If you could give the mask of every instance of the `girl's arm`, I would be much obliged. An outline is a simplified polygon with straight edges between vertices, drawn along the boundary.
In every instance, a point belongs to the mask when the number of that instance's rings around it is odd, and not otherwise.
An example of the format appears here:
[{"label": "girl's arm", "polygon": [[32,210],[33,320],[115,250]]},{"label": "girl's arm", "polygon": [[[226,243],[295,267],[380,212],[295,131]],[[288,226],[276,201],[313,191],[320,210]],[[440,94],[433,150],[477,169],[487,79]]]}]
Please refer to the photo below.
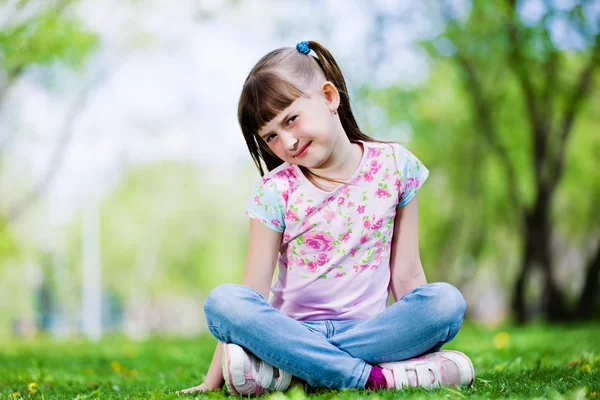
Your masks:
[{"label": "girl's arm", "polygon": [[223,385],[224,381],[221,365],[221,356],[222,346],[218,342],[209,368],[206,375],[204,382],[199,385],[175,392],[177,395],[184,394],[189,394],[197,392],[205,392],[219,389]]},{"label": "girl's arm", "polygon": [[247,286],[256,290],[263,295],[266,300],[268,300],[275,267],[280,246],[282,242],[282,233],[271,229],[255,219],[250,219],[250,226],[246,264],[242,281],[242,285]]},{"label": "girl's arm", "polygon": [[418,194],[409,202],[405,206],[397,208],[396,212],[392,242],[390,266],[391,266],[391,287],[392,293],[396,301],[413,289],[427,283],[421,262],[419,253],[418,236]]},{"label": "girl's arm", "polygon": [[221,367],[221,356],[222,346],[218,342],[210,365],[206,375],[205,381],[200,385],[193,387],[177,392],[177,394],[184,393],[193,393],[199,391],[203,392],[210,391],[218,389],[223,385],[224,381],[223,375]]},{"label": "girl's arm", "polygon": [[[256,220],[250,219],[250,225],[248,247],[245,267],[242,284],[256,290],[268,300],[279,249],[281,245],[282,233],[274,231]],[[198,391],[202,392],[215,390],[219,388],[223,385],[223,378],[221,366],[221,344],[218,343],[206,376],[205,382],[200,385],[181,391],[181,393],[192,393]]]}]

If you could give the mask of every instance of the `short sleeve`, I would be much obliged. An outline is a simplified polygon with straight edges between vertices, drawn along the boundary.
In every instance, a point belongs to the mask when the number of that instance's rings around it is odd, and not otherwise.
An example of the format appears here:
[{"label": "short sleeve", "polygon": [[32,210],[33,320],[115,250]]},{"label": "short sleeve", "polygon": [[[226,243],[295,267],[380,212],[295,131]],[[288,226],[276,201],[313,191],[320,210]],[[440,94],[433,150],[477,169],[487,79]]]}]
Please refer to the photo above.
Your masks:
[{"label": "short sleeve", "polygon": [[256,189],[254,194],[248,202],[245,214],[254,219],[258,220],[270,228],[278,232],[283,232],[285,225],[284,221],[285,209],[285,203],[281,192],[274,181],[269,178],[264,178]]},{"label": "short sleeve", "polygon": [[400,177],[401,184],[399,190],[399,201],[398,206],[401,207],[409,203],[415,196],[428,177],[429,171],[420,161],[416,156],[402,146],[398,145],[399,149],[396,154],[397,158],[398,170]]}]

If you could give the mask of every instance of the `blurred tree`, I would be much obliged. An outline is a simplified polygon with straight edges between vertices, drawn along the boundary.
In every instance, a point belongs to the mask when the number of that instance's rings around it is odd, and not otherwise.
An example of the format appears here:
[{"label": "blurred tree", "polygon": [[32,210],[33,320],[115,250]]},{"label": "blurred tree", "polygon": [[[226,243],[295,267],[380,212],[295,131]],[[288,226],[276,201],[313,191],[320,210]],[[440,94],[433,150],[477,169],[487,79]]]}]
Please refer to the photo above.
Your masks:
[{"label": "blurred tree", "polygon": [[[75,1],[69,0],[56,1],[49,4],[39,1],[16,1],[4,6],[11,15],[6,25],[0,27],[0,112],[2,112],[5,99],[11,88],[30,67],[60,63],[72,68],[79,68],[97,44],[97,37],[86,30],[76,18],[66,12]],[[60,165],[65,148],[70,139],[72,122],[83,102],[86,90],[75,102],[73,109],[65,118],[63,129],[46,171],[35,185],[31,192],[18,203],[3,213],[5,222],[14,221],[26,211],[46,188],[54,176]],[[11,132],[4,128],[0,137],[0,168],[2,161],[2,156],[11,140]]]},{"label": "blurred tree", "polygon": [[[598,79],[600,12],[591,2],[581,1],[560,9],[551,2],[545,2],[539,20],[532,20],[525,12],[526,1],[487,2],[474,0],[469,15],[460,15],[449,2],[441,2],[446,29],[444,34],[424,43],[432,57],[433,75],[427,86],[409,92],[398,87],[366,91],[366,96],[387,110],[392,124],[409,120],[417,133],[412,142],[427,163],[440,171],[433,175],[437,199],[424,205],[430,215],[425,222],[428,245],[437,263],[464,262],[466,253],[479,263],[494,254],[495,263],[518,262],[512,304],[517,320],[522,322],[537,308],[553,321],[590,317],[599,302],[600,242],[600,217],[597,212],[597,200],[600,195],[600,173],[595,164],[600,157],[600,98],[593,88]],[[561,256],[557,245],[567,237],[589,258],[584,267],[585,283],[570,305],[565,282],[556,282],[556,266]],[[527,305],[526,292],[536,269],[542,276],[541,300],[535,300],[533,308]],[[564,260],[562,264],[575,271],[580,267]],[[501,267],[498,274],[507,275],[509,267]],[[511,253],[521,254],[517,260]]]},{"label": "blurred tree", "polygon": [[[195,165],[189,163],[168,161],[134,168],[127,173],[113,192],[101,205],[101,259],[103,284],[111,287],[127,300],[139,295],[149,299],[168,291],[179,292],[201,296],[219,284],[239,279],[245,256],[245,231],[239,229],[239,224],[247,222],[243,213],[230,213],[230,209],[240,210],[241,204],[236,204],[235,187],[226,186],[203,172]],[[79,266],[81,235],[79,222],[75,221],[70,230],[70,257],[72,266]]]},{"label": "blurred tree", "polygon": [[7,258],[7,257],[16,253],[18,247],[16,242],[13,236],[9,230],[5,225],[5,223],[0,215],[0,260]]}]

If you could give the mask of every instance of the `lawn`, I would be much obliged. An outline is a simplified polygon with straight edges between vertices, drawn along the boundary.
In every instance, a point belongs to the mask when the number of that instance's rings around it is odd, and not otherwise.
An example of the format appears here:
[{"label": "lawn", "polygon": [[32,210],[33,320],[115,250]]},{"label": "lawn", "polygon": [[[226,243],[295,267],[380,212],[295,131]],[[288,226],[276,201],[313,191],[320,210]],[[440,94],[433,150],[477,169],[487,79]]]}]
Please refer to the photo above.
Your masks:
[{"label": "lawn", "polygon": [[[3,341],[0,345],[0,399],[26,398],[43,399],[182,398],[175,395],[176,390],[201,383],[211,358],[215,341],[206,335],[195,339],[153,339],[142,342],[135,342],[122,337],[109,337],[94,345],[81,339],[58,342],[47,339],[32,341]],[[307,394],[298,389],[283,394],[279,393],[271,395],[272,400],[299,400],[305,397],[316,399],[353,399],[365,397],[382,400],[394,397],[431,398],[499,398],[600,398],[600,323],[568,326],[553,326],[537,325],[525,327],[506,326],[492,330],[467,323],[453,342],[445,348],[462,350],[471,357],[476,369],[476,381],[471,389],[446,388],[430,392],[420,389],[412,389],[404,391],[374,392],[351,390],[322,392]],[[201,398],[218,399],[227,396],[223,390],[206,395],[188,396]]]}]

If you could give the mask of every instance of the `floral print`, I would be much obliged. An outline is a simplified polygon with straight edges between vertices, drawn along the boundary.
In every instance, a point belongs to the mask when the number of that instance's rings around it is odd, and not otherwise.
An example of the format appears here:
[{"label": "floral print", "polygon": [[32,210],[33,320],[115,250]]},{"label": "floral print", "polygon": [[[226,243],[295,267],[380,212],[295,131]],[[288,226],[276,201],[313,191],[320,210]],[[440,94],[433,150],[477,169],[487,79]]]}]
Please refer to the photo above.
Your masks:
[{"label": "floral print", "polygon": [[[396,207],[406,205],[416,194],[428,176],[428,171],[412,153],[396,143],[362,142],[363,156],[360,166],[348,184],[341,185],[331,192],[322,191],[307,180],[298,166],[285,163],[263,177],[247,206],[246,214],[275,230],[283,233],[279,259],[279,277],[273,288],[272,304],[295,319],[351,318],[364,317],[382,311],[387,305],[389,278],[389,262]],[[344,303],[333,308],[339,302]]]},{"label": "floral print", "polygon": [[314,233],[316,232],[307,232],[304,236],[304,243],[308,246],[316,250],[325,251],[329,251],[334,247],[330,244],[335,240],[332,236],[326,233],[322,232]]}]

